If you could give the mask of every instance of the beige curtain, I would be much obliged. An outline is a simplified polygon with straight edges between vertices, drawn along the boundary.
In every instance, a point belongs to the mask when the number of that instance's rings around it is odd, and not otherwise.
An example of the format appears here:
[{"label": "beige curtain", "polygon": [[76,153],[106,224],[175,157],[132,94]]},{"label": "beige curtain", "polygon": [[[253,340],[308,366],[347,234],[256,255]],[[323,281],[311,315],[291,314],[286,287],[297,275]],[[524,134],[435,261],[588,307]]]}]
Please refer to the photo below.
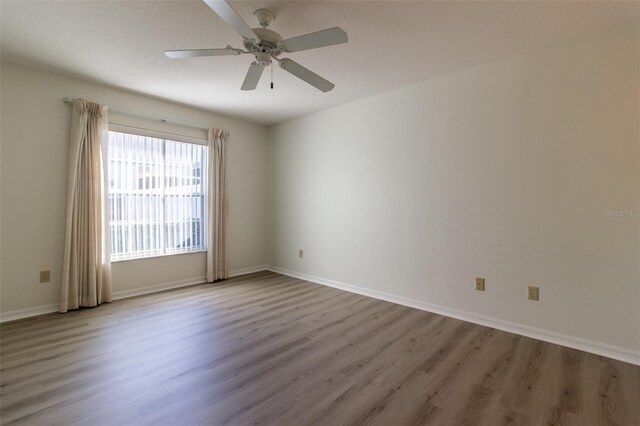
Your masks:
[{"label": "beige curtain", "polygon": [[207,260],[207,281],[211,282],[228,278],[227,251],[227,202],[226,179],[226,142],[227,136],[226,132],[220,129],[209,129],[208,137],[209,145],[208,183],[209,187],[207,239],[208,243]]},{"label": "beige curtain", "polygon": [[73,104],[69,157],[66,230],[60,308],[61,312],[82,307],[92,307],[111,300],[111,272],[108,225],[108,217],[106,191],[107,180],[106,157],[108,131],[107,108],[84,100],[75,100]]}]

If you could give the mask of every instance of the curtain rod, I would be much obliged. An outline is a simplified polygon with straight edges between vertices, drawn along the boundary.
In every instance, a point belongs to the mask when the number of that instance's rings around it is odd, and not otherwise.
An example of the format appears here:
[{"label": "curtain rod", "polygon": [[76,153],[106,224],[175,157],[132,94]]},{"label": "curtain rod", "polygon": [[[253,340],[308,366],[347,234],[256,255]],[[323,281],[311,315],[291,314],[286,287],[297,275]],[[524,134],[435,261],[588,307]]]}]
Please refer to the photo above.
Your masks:
[{"label": "curtain rod", "polygon": [[[140,113],[136,112],[115,107],[107,107],[112,111],[119,113],[137,117],[147,119],[159,121],[165,123],[173,124],[185,127],[195,128],[196,129],[208,131],[210,128],[201,125],[173,120],[168,119],[163,117],[147,115]],[[70,104],[76,99],[81,99],[83,98],[63,97],[63,102]],[[227,135],[230,135],[230,132],[227,132]]]}]

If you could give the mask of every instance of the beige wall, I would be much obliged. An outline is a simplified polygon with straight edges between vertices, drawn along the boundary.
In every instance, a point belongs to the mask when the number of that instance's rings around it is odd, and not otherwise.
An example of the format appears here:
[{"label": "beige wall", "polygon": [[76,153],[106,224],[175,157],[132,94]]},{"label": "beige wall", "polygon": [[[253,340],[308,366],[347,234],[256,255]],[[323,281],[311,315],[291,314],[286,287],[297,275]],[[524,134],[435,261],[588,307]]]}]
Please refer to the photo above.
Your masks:
[{"label": "beige wall", "polygon": [[[2,313],[48,305],[58,302],[64,234],[69,126],[71,107],[61,101],[63,96],[81,97],[115,107],[207,126],[223,128],[231,132],[228,150],[229,215],[230,219],[229,232],[230,270],[237,270],[266,264],[266,131],[264,127],[104,86],[2,62],[1,74],[1,281],[0,293]],[[145,287],[167,283],[171,285],[204,277],[206,261],[203,253],[113,263],[114,292],[121,295],[134,293]],[[52,283],[39,284],[39,270],[51,270]]]},{"label": "beige wall", "polygon": [[[410,299],[636,351],[640,350],[640,216],[607,217],[604,210],[627,209],[640,212],[640,26],[636,24],[461,72],[439,79],[299,118],[270,128],[270,262],[277,267]],[[540,286],[540,302],[526,300],[526,287],[531,284]],[[475,276],[486,277],[487,292],[477,292],[474,288]],[[305,249],[304,259],[297,258],[299,249]]]}]

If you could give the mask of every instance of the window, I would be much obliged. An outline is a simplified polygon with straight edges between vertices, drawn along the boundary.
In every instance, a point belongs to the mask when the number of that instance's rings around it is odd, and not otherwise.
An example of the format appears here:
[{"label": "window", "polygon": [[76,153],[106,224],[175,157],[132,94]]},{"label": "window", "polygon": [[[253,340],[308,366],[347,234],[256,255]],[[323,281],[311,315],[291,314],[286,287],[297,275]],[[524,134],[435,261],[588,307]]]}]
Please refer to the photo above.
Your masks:
[{"label": "window", "polygon": [[110,131],[108,148],[109,212],[111,247],[111,260],[119,260],[207,250],[204,231],[207,205],[207,160],[208,150],[206,146],[112,131]]}]

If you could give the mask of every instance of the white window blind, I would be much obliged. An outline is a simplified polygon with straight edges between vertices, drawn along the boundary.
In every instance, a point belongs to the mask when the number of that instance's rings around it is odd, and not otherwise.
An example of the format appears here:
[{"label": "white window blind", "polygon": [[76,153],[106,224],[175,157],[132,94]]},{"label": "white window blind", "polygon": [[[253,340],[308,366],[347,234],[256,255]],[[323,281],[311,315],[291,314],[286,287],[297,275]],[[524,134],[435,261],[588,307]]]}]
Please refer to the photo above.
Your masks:
[{"label": "white window blind", "polygon": [[111,261],[206,250],[205,226],[207,183],[207,160],[208,150],[206,146],[120,132],[110,131],[108,153],[110,234],[111,242]]}]

